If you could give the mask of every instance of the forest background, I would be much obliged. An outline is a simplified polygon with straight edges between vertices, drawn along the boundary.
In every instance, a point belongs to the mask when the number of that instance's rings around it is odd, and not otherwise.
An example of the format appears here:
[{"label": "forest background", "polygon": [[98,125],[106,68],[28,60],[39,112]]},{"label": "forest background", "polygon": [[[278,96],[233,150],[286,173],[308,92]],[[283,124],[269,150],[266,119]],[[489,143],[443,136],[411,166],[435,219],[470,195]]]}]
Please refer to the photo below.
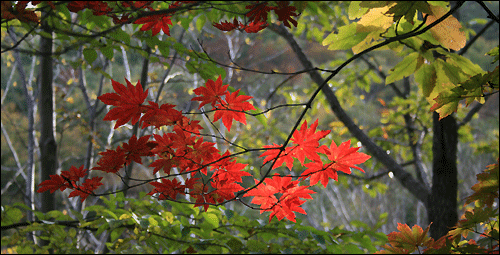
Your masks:
[{"label": "forest background", "polygon": [[[57,151],[58,172],[74,166],[93,164],[98,161],[100,152],[127,141],[134,128],[128,124],[115,131],[113,124],[101,120],[110,108],[101,104],[93,116],[89,110],[100,93],[111,92],[111,78],[123,84],[125,78],[133,83],[139,79],[150,89],[150,97],[176,105],[186,113],[199,108],[191,99],[195,88],[202,86],[208,78],[215,80],[220,73],[225,83],[253,97],[253,105],[263,110],[285,104],[303,104],[318,87],[307,73],[302,73],[304,66],[279,30],[267,28],[258,33],[222,32],[211,23],[225,20],[222,12],[211,18],[209,13],[187,12],[177,15],[169,36],[162,31],[156,38],[139,30],[140,26],[133,24],[123,26],[124,32],[130,35],[128,43],[117,45],[109,38],[92,39],[82,47],[72,49],[54,57],[54,122]],[[390,50],[372,52],[353,62],[329,82],[342,106],[360,128],[414,176],[418,175],[402,119],[405,112],[418,117],[422,131],[421,165],[427,182],[431,182],[432,146],[430,107],[412,77],[397,81],[392,85],[384,85],[393,67],[405,59]],[[405,188],[382,163],[372,158],[362,166],[365,172],[339,176],[338,182],[331,183],[326,189],[319,185],[314,187],[315,197],[302,206],[308,215],[297,214],[297,221],[310,236],[312,242],[322,244],[324,237],[317,230],[344,235],[352,235],[357,244],[343,249],[359,249],[364,252],[373,252],[373,247],[366,248],[355,233],[368,233],[377,249],[385,242],[379,233],[388,234],[396,230],[399,224],[428,226],[426,206]],[[2,182],[2,210],[13,205],[23,211],[29,176],[23,173],[28,163],[29,111],[36,111],[36,104],[30,105],[25,98],[27,93],[36,99],[40,60],[37,56],[6,48],[22,37],[23,33],[7,33],[2,25]],[[71,251],[112,249],[116,251],[149,251],[144,242],[150,235],[148,229],[117,227],[118,223],[129,219],[133,207],[153,226],[151,211],[158,206],[168,207],[171,213],[160,215],[167,220],[174,213],[202,215],[187,204],[161,203],[150,201],[146,194],[152,190],[149,184],[105,197],[89,197],[82,206],[79,198],[68,198],[64,192],[56,192],[55,212],[50,215],[37,214],[38,218],[66,221],[89,219],[107,210],[117,217],[96,235],[67,226],[70,235],[79,237],[56,248]],[[473,192],[469,189],[477,182],[476,175],[498,159],[498,93],[491,96],[479,110],[477,101],[465,108],[461,103],[454,115],[459,120],[465,120],[459,131],[457,151],[459,216],[464,211],[463,202]],[[353,55],[351,50],[329,50],[323,41],[342,24],[349,24],[349,3],[320,3],[305,7],[290,31],[313,65],[322,69],[332,69]],[[270,111],[261,118],[247,118],[247,125],[235,125],[229,134],[220,122],[212,124],[205,117],[201,125],[214,134],[220,129],[228,139],[252,148],[284,141],[303,108],[289,106]],[[274,221],[268,226],[266,216],[240,203],[228,203],[222,211],[216,209],[209,212],[216,217],[228,217],[227,211],[242,217],[257,229],[260,237],[271,242],[264,248],[273,253],[283,247],[293,249],[296,244],[285,232],[293,224]],[[363,153],[368,153],[331,110],[326,98],[320,94],[305,118],[310,123],[319,118],[318,130],[332,130],[327,139],[339,143],[350,139],[352,144],[360,146]],[[479,35],[464,55],[486,71],[493,71],[497,65],[484,55],[498,44],[498,22]],[[453,14],[464,26],[468,40],[482,31],[488,22],[484,9],[476,2],[467,2]],[[2,231],[2,253],[13,246],[17,249],[30,248],[29,241],[20,238],[30,231],[16,232],[19,239],[12,238],[13,233]],[[258,175],[262,163],[257,152],[240,156],[239,162],[249,164],[247,171]],[[103,190],[115,191],[123,188],[123,179],[106,175]],[[133,170],[134,178],[142,179],[153,177],[150,169],[136,163]],[[199,251],[203,245],[190,240],[173,247],[182,251]],[[405,87],[407,82],[412,103],[400,99],[393,87]],[[42,181],[39,175],[41,157],[35,145],[34,184]],[[24,40],[17,48],[38,48],[40,37],[34,36]],[[95,24],[113,24],[101,16],[92,17],[90,9],[83,13]],[[208,216],[198,216],[207,221],[196,220],[197,224],[222,225],[224,221],[218,218],[214,224]],[[54,45],[55,51],[66,48],[65,42],[76,42],[69,35]],[[498,2],[485,3],[493,13],[498,14]],[[35,137],[40,137],[38,119],[34,117]],[[127,239],[138,241],[137,247],[126,246]],[[189,228],[183,228],[182,237],[193,235]],[[40,198],[38,194],[35,198],[35,208],[41,209]],[[478,112],[468,121],[470,111],[477,108]],[[16,221],[23,222],[29,214],[23,214]],[[225,243],[239,244],[240,240],[231,239]],[[197,225],[193,222],[187,221],[179,225]],[[203,51],[211,60],[203,59]],[[222,148],[227,145],[214,140]],[[276,73],[294,73],[289,76]],[[258,235],[246,230],[248,235]],[[11,237],[5,243],[4,236]]]}]

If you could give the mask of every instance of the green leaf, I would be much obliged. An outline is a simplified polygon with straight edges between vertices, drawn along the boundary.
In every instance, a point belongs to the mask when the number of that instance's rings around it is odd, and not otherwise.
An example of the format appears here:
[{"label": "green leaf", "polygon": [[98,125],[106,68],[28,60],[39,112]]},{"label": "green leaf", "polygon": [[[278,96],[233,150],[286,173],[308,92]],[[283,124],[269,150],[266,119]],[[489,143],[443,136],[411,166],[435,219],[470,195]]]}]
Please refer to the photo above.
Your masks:
[{"label": "green leaf", "polygon": [[13,207],[9,206],[5,206],[5,208],[2,208],[2,220],[1,218],[2,225],[9,225],[15,223],[17,223],[24,217],[23,214],[20,209]]},{"label": "green leaf", "polygon": [[234,237],[232,237],[226,242],[226,246],[230,249],[232,254],[240,253],[244,245],[243,244],[241,241]]},{"label": "green leaf", "polygon": [[118,218],[115,213],[107,209],[103,210],[104,213],[106,213],[112,217],[113,219],[118,220]]},{"label": "green leaf", "polygon": [[226,209],[224,212],[224,213],[226,216],[229,221],[234,215],[234,211],[229,209]]},{"label": "green leaf", "polygon": [[121,29],[116,29],[108,35],[110,35],[110,36],[118,41],[122,42],[125,45],[130,45],[130,35]]},{"label": "green leaf", "polygon": [[368,8],[362,7],[359,5],[363,2],[359,1],[351,1],[349,6],[348,11],[349,19],[352,20],[360,18],[368,11]]},{"label": "green leaf", "polygon": [[83,53],[84,57],[88,64],[92,65],[92,64],[97,57],[97,53],[95,49],[87,48],[83,50]]},{"label": "green leaf", "polygon": [[425,64],[415,72],[415,79],[418,84],[419,84],[424,96],[428,97],[433,90],[435,86],[436,82],[436,72],[434,66],[435,65],[432,65]]},{"label": "green leaf", "polygon": [[202,213],[202,214],[206,221],[207,222],[214,228],[220,227],[219,226],[219,221],[218,216],[212,213]]},{"label": "green leaf", "polygon": [[112,229],[110,236],[110,240],[113,242],[120,237],[123,232],[124,232],[125,228],[118,228],[113,230]]},{"label": "green leaf", "polygon": [[329,45],[329,50],[344,50],[349,49],[358,44],[365,39],[369,32],[357,32],[356,29],[357,23],[352,23],[352,24],[345,26],[339,28],[338,34],[332,33],[325,38],[322,43],[323,47]]},{"label": "green leaf", "polygon": [[197,30],[201,32],[203,27],[205,24],[207,20],[206,16],[205,15],[202,15],[198,16],[198,17],[196,21],[196,26]]},{"label": "green leaf", "polygon": [[402,79],[409,76],[415,72],[419,66],[423,61],[424,60],[417,61],[421,58],[419,58],[419,54],[417,52],[413,52],[407,56],[392,69],[391,70],[389,74],[390,75],[386,77],[386,84],[389,84]]},{"label": "green leaf", "polygon": [[346,244],[344,247],[345,251],[344,251],[345,253],[354,254],[359,254],[366,253],[364,252],[357,246],[353,244]]},{"label": "green leaf", "polygon": [[114,55],[114,50],[112,46],[107,46],[100,49],[100,50],[103,55],[110,60],[112,60],[112,59]]},{"label": "green leaf", "polygon": [[315,240],[319,243],[324,245],[325,244],[325,240],[323,236],[321,235],[316,234],[312,232],[311,233],[311,234]]}]

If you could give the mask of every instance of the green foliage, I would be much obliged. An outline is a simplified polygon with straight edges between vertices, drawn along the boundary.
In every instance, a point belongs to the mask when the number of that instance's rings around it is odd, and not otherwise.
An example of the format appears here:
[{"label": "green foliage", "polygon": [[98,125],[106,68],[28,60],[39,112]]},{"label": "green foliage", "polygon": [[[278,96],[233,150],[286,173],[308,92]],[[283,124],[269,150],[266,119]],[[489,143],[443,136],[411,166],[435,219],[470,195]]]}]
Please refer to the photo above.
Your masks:
[{"label": "green foliage", "polygon": [[[102,197],[103,205],[94,205],[86,208],[87,214],[85,218],[75,212],[80,220],[75,221],[70,217],[59,211],[52,211],[46,214],[35,212],[42,222],[29,225],[21,230],[2,237],[2,245],[10,245],[18,253],[37,247],[35,253],[53,249],[58,253],[90,253],[83,247],[77,248],[77,235],[82,234],[85,229],[94,231],[96,237],[106,232],[110,237],[106,245],[112,251],[118,253],[160,253],[187,252],[210,253],[298,253],[308,254],[315,253],[340,253],[348,251],[352,253],[371,253],[377,251],[376,246],[386,242],[386,236],[376,230],[383,224],[383,216],[378,226],[371,228],[361,222],[355,222],[361,231],[347,231],[338,227],[325,232],[302,224],[298,219],[296,225],[274,219],[268,224],[264,221],[250,219],[222,206],[215,209],[211,208],[206,212],[202,213],[191,204],[168,201],[157,201],[142,193],[140,199],[126,198],[120,193],[106,197]],[[2,212],[2,226],[18,223],[24,216],[18,207],[28,210],[25,205],[7,206]],[[40,231],[41,239],[51,241],[47,247],[39,248],[22,237],[32,231]]]}]

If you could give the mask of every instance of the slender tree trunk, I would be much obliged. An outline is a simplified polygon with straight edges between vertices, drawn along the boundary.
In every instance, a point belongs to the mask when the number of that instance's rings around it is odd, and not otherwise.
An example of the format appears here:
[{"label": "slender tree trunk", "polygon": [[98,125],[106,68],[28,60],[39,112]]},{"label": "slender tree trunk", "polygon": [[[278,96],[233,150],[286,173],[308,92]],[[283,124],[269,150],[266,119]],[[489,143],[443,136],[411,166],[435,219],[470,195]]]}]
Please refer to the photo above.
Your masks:
[{"label": "slender tree trunk", "polygon": [[451,115],[443,119],[439,120],[439,114],[434,111],[433,116],[433,166],[432,189],[428,199],[427,209],[428,215],[428,221],[432,223],[430,230],[430,234],[432,238],[437,239],[446,234],[456,223],[458,219],[457,208],[458,177],[457,168],[457,156],[458,128],[455,118]]},{"label": "slender tree trunk", "polygon": [[[49,180],[51,175],[55,175],[57,168],[57,158],[56,151],[57,147],[54,134],[55,126],[53,114],[54,114],[54,105],[53,92],[54,92],[52,83],[53,77],[52,54],[52,38],[48,38],[41,36],[40,39],[40,50],[42,53],[40,65],[41,78],[40,87],[40,98],[39,102],[41,127],[40,141],[41,163],[41,181]],[[42,195],[42,212],[47,212],[55,209],[55,201],[54,197],[55,193],[45,192]],[[49,34],[53,34],[50,28],[43,21],[42,25],[42,29]]]}]

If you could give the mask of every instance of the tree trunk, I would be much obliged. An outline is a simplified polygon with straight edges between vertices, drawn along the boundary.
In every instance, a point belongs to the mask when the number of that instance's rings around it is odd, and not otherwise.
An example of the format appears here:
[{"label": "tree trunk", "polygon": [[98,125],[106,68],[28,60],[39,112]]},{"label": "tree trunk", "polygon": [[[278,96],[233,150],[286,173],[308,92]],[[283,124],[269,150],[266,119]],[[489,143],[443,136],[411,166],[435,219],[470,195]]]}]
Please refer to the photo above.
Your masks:
[{"label": "tree trunk", "polygon": [[[40,98],[39,102],[41,127],[40,141],[41,165],[41,181],[49,180],[51,175],[55,175],[57,168],[57,158],[56,151],[57,147],[54,134],[55,127],[53,113],[54,115],[54,109],[53,88],[52,81],[53,77],[52,54],[52,38],[48,38],[41,36],[40,39],[40,50],[42,53],[40,67],[41,77],[40,88]],[[43,192],[42,195],[42,203],[41,212],[47,212],[55,209],[55,193]],[[41,29],[51,35],[52,33],[51,29],[43,21]]]},{"label": "tree trunk", "polygon": [[458,190],[457,169],[457,163],[456,165],[457,155],[458,130],[455,118],[451,115],[443,119],[439,120],[439,113],[433,112],[433,166],[432,189],[428,199],[427,209],[428,215],[428,221],[432,223],[430,230],[430,234],[432,238],[437,239],[446,234],[456,223],[458,219],[457,208],[457,194]]}]

